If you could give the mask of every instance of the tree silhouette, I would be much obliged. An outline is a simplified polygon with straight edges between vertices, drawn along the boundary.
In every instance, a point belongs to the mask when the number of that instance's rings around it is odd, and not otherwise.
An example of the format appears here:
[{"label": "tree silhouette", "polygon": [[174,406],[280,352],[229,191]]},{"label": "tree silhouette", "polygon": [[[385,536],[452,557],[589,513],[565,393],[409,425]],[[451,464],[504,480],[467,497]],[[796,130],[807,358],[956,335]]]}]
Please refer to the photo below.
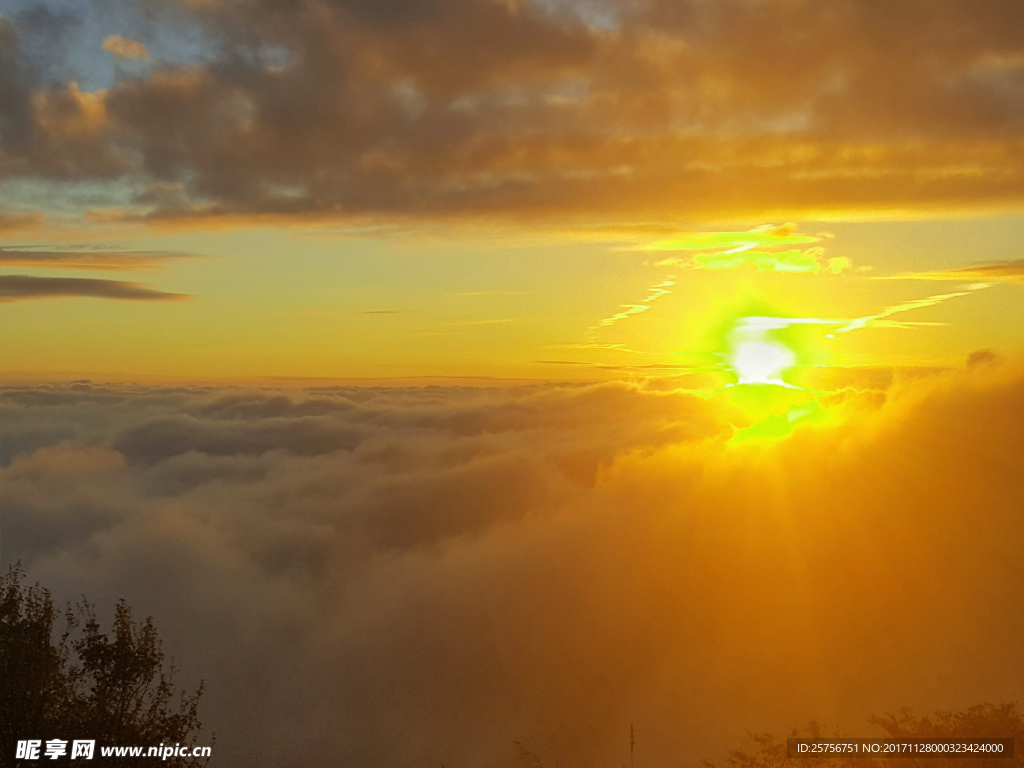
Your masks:
[{"label": "tree silhouette", "polygon": [[[160,641],[151,618],[136,623],[126,602],[118,602],[110,635],[103,632],[92,605],[86,602],[64,612],[65,628],[59,636],[54,635],[57,616],[50,593],[39,585],[25,586],[22,569],[14,566],[0,580],[0,766],[39,765],[39,761],[16,760],[16,741],[29,739],[96,740],[95,758],[88,764],[99,767],[153,764],[154,758],[102,757],[99,746],[194,745],[201,726],[197,712],[203,684],[192,694],[175,694],[172,664],[165,669]],[[161,763],[176,768],[199,766],[208,762],[197,758],[170,757]]]}]

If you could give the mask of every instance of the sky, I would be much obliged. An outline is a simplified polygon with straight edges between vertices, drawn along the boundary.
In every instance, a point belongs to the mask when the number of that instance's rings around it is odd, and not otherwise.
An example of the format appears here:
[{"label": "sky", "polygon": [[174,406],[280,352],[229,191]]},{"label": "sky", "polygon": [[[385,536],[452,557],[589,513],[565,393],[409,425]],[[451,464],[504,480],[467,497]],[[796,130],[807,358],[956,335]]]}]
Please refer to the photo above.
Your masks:
[{"label": "sky", "polygon": [[625,765],[635,725],[638,768],[722,762],[753,733],[785,734],[813,719],[854,736],[875,736],[868,718],[909,706],[917,715],[1021,698],[1024,373],[1024,4],[1016,0],[211,0],[0,0],[0,568],[18,564],[62,603],[87,595],[107,619],[120,597],[153,619],[186,687],[206,681],[201,716],[224,768],[337,765],[465,767]]},{"label": "sky", "polygon": [[624,3],[433,0],[382,3],[254,0],[105,0],[95,3],[7,0],[0,6],[2,122],[0,126],[0,345],[5,380],[91,377],[242,382],[303,378],[489,377],[505,379],[602,379],[725,364],[720,328],[747,313],[840,320],[882,315],[854,331],[829,338],[826,324],[797,356],[799,365],[952,365],[977,348],[1019,351],[1024,123],[1022,12],[1015,0],[900,4],[742,0]]}]

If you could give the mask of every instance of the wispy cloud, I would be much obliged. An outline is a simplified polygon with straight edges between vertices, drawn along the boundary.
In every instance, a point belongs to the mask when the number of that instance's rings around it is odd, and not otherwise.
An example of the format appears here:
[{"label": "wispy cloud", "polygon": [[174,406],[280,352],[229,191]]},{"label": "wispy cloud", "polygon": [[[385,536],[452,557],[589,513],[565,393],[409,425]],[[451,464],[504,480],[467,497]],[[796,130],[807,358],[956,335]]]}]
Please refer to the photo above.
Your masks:
[{"label": "wispy cloud", "polygon": [[762,225],[746,231],[729,231],[685,233],[673,238],[657,241],[644,246],[640,250],[659,251],[713,251],[738,252],[752,249],[761,246],[772,246],[816,243],[820,241],[821,236],[797,233],[797,226],[791,222],[778,225]]},{"label": "wispy cloud", "polygon": [[523,321],[518,318],[497,318],[493,319],[485,319],[475,320],[457,321],[449,323],[445,323],[444,326],[473,326],[490,325],[509,324]]},{"label": "wispy cloud", "polygon": [[22,275],[0,275],[0,302],[7,302],[23,300],[56,298],[87,297],[126,300],[159,301],[176,301],[191,298],[187,295],[163,292],[135,283],[109,280],[82,278],[53,278]]},{"label": "wispy cloud", "polygon": [[998,281],[1024,283],[1024,259],[996,262],[979,266],[948,270],[931,271],[880,277],[875,279],[902,280],[954,280],[958,281],[973,280]]},{"label": "wispy cloud", "polygon": [[[679,266],[691,269],[728,270],[749,267],[761,271],[837,274],[851,267],[851,261],[845,257],[825,258],[825,248],[820,243],[830,236],[826,233],[812,235],[799,233],[795,224],[786,223],[779,225],[764,225],[745,231],[701,232],[689,233],[670,239],[657,241],[641,247],[640,250],[658,252],[687,252],[686,256],[673,256],[662,259],[656,264],[666,266]],[[794,248],[795,244],[805,246],[801,248]]]},{"label": "wispy cloud", "polygon": [[170,260],[186,258],[196,258],[196,254],[187,253],[152,251],[134,251],[92,250],[83,248],[65,249],[55,249],[51,246],[42,245],[30,247],[0,247],[0,266],[13,266],[43,268],[78,269],[113,271],[131,271],[153,269]]},{"label": "wispy cloud", "polygon": [[453,295],[461,297],[483,297],[501,295],[525,295],[531,292],[518,290],[507,290],[496,289],[492,290],[467,291],[455,293]]},{"label": "wispy cloud", "polygon": [[626,304],[620,305],[623,310],[601,320],[589,329],[592,333],[598,329],[611,326],[634,315],[642,313],[650,309],[652,304],[660,298],[671,293],[671,289],[675,284],[674,275],[669,275],[668,278],[649,288],[647,297],[638,304]]},{"label": "wispy cloud", "polygon": [[639,314],[650,309],[650,304],[641,304],[625,305],[620,305],[623,311],[618,312],[598,322],[593,328],[606,327],[610,326],[633,315]]},{"label": "wispy cloud", "polygon": [[565,344],[548,345],[546,349],[598,349],[620,351],[634,353],[639,351],[627,348],[625,344],[619,343],[598,343],[587,343]]},{"label": "wispy cloud", "polygon": [[894,315],[939,305],[951,299],[969,295],[973,292],[990,287],[988,283],[976,283],[964,286],[963,290],[903,302],[887,307],[876,313],[855,318],[782,317],[768,316],[751,316],[739,318],[736,322],[735,330],[742,333],[763,334],[800,325],[838,326],[837,329],[827,334],[826,338],[870,327],[903,328],[945,325],[939,322],[905,321],[894,321],[886,319]]},{"label": "wispy cloud", "polygon": [[[836,334],[851,332],[869,326],[906,327],[913,324],[899,322],[885,321],[888,317],[897,314],[939,305],[951,299],[969,295],[973,291],[981,290],[991,286],[985,283],[979,283],[966,286],[964,290],[956,292],[935,295],[921,299],[904,302],[888,307],[878,313],[854,319],[834,332]],[[912,325],[921,325],[921,323],[915,323]]]}]

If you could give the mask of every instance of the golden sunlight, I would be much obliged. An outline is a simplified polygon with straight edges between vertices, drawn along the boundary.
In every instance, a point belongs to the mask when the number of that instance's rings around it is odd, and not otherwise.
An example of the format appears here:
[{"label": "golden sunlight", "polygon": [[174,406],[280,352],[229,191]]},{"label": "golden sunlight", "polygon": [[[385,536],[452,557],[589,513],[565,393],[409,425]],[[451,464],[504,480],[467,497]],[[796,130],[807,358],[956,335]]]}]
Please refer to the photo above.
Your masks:
[{"label": "golden sunlight", "polygon": [[728,362],[738,377],[738,384],[770,384],[791,387],[782,379],[782,374],[797,363],[797,355],[788,343],[779,338],[779,332],[789,328],[793,323],[803,321],[786,318],[756,316],[739,318],[729,334],[728,344],[729,348]]},{"label": "golden sunlight", "polygon": [[780,343],[761,341],[750,341],[739,344],[730,362],[738,375],[740,384],[784,384],[780,377],[781,373],[795,363],[795,356],[792,350]]}]

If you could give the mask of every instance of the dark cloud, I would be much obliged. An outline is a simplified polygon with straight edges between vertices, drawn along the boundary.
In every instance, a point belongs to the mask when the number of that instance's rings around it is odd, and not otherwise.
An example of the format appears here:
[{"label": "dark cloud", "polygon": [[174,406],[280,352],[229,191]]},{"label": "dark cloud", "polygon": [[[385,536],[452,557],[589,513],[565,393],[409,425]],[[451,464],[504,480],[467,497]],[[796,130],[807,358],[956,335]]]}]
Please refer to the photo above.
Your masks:
[{"label": "dark cloud", "polygon": [[966,364],[969,369],[981,366],[987,366],[1002,362],[1001,356],[993,350],[989,349],[980,349],[969,354]]},{"label": "dark cloud", "polygon": [[103,94],[83,93],[78,87],[72,71],[65,63],[66,40],[82,21],[74,12],[54,10],[37,4],[11,18],[0,16],[0,177],[41,175],[56,178],[93,178],[114,176],[126,169],[106,132],[108,122]]},{"label": "dark cloud", "polygon": [[130,271],[154,268],[169,260],[194,257],[194,254],[166,252],[131,252],[88,249],[72,250],[68,249],[54,250],[47,250],[45,244],[29,248],[7,247],[0,246],[0,266],[47,267],[66,269],[87,269],[121,271]]},{"label": "dark cloud", "polygon": [[[592,6],[496,0],[397,0],[385,4],[348,0],[219,2],[181,4],[214,50],[192,66],[165,64],[121,80],[103,94],[83,94],[69,84],[38,90],[14,46],[16,24],[4,23],[11,45],[3,81],[11,96],[5,173],[61,178],[131,176],[156,182],[120,215],[181,223],[203,218],[494,215],[508,217],[616,216],[668,220],[723,213],[768,215],[783,211],[1021,204],[1021,143],[1024,139],[1024,11],[1017,0],[914,2],[891,6],[862,0],[835,3],[674,0]],[[176,33],[167,14],[165,34]]]},{"label": "dark cloud", "polygon": [[75,36],[81,33],[83,17],[77,9],[39,3],[29,5],[11,17],[18,33],[18,53],[23,63],[25,72],[29,73],[33,83],[38,86],[59,87],[76,78],[74,70],[67,63],[66,54]]},{"label": "dark cloud", "polygon": [[8,155],[26,152],[32,128],[31,101],[32,82],[24,70],[25,66],[20,56],[20,47],[17,33],[9,19],[0,17],[0,149],[3,153],[2,159],[6,161]]},{"label": "dark cloud", "polygon": [[868,714],[900,707],[957,709],[978,700],[1012,699],[1024,682],[1019,646],[1024,573],[1020,562],[1024,385],[1021,368],[984,353],[973,356],[969,370],[906,374],[886,370],[818,372],[822,413],[775,442],[734,437],[751,419],[734,390],[708,395],[622,384],[468,388],[325,387],[307,391],[135,387],[97,384],[6,388],[0,395],[5,562],[17,559],[62,599],[84,594],[106,606],[122,595],[140,612],[151,613],[185,676],[207,680],[205,723],[217,733],[217,761],[224,766],[393,765],[515,765],[517,739],[548,763],[571,768],[627,760],[630,722],[636,726],[639,752],[649,764],[684,764],[721,756],[750,730],[782,730],[813,717],[863,735]]},{"label": "dark cloud", "polygon": [[22,275],[0,275],[0,302],[48,298],[89,297],[130,300],[162,301],[187,299],[187,295],[162,292],[134,283],[110,280],[83,278],[53,278]]}]

